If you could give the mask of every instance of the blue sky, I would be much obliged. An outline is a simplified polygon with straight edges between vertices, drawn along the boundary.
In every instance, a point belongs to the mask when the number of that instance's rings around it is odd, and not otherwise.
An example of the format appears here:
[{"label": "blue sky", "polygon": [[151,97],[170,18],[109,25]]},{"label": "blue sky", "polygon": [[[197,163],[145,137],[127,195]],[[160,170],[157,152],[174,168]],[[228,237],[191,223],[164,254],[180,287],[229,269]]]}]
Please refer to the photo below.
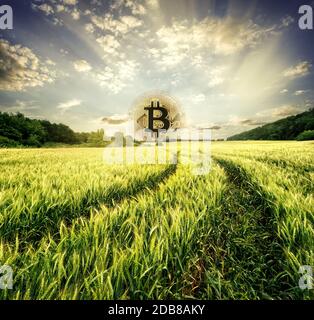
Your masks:
[{"label": "blue sky", "polygon": [[[77,131],[88,131],[103,127],[110,133],[120,130],[133,101],[147,91],[164,90],[179,100],[187,119],[192,126],[213,127],[213,137],[222,138],[303,111],[313,106],[314,96],[313,88],[314,30],[300,30],[298,26],[298,9],[301,4],[314,4],[309,1],[236,0],[232,1],[179,0],[105,1],[59,0],[35,1],[0,1],[13,7],[14,30],[2,30],[0,41],[0,111],[21,112],[30,117],[65,123]],[[121,125],[114,125],[110,120],[121,119]],[[101,121],[105,116],[107,120],[105,124]]]}]

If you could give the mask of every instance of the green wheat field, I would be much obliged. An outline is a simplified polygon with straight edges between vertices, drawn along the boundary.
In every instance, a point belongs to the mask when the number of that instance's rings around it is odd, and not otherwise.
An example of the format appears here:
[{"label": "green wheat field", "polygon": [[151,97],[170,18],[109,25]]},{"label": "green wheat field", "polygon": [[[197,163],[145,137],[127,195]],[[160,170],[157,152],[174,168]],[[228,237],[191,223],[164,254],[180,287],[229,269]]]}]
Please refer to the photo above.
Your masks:
[{"label": "green wheat field", "polygon": [[180,163],[176,165],[108,165],[103,162],[101,148],[28,149],[0,149],[0,265],[10,265],[14,273],[13,289],[0,290],[0,299],[314,299],[313,290],[300,290],[298,283],[301,276],[298,272],[301,265],[314,266],[314,142],[213,142],[211,170],[208,174],[200,176],[193,175],[189,167]]}]

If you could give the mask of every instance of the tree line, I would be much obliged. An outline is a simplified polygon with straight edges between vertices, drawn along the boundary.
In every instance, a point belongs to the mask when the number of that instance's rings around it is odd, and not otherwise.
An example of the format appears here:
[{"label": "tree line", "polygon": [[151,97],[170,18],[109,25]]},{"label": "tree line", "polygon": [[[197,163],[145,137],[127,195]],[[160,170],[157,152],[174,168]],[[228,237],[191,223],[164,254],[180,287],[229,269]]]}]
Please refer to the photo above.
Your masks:
[{"label": "tree line", "polygon": [[227,140],[314,140],[314,108],[308,111],[301,113],[297,115],[288,117],[277,121],[233,136],[228,138]]},{"label": "tree line", "polygon": [[95,132],[75,132],[69,127],[63,124],[52,123],[46,120],[40,120],[27,118],[22,113],[12,114],[13,113],[0,112],[0,147],[17,147],[21,146],[38,147],[48,144],[67,144],[71,145],[76,144],[85,144],[91,146],[104,146],[106,142],[104,140],[104,130],[102,129]]}]

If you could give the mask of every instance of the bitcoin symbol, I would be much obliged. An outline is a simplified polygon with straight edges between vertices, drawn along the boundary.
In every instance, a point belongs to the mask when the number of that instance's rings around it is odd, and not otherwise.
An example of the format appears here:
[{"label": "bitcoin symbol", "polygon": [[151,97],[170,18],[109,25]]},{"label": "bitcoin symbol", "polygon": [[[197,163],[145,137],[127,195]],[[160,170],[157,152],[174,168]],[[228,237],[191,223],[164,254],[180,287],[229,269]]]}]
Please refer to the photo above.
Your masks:
[{"label": "bitcoin symbol", "polygon": [[[151,101],[151,106],[149,107],[145,107],[144,110],[148,110],[148,127],[152,132],[156,132],[158,138],[159,129],[166,130],[168,130],[170,126],[170,122],[168,119],[168,110],[165,108],[161,106],[159,101],[157,101],[155,107],[153,101]],[[155,126],[155,122],[157,123]],[[158,111],[158,116],[157,114]],[[162,122],[162,127],[161,125]]]},{"label": "bitcoin symbol", "polygon": [[177,100],[167,94],[158,92],[151,92],[143,95],[136,99],[133,105],[131,113],[133,118],[134,130],[134,135],[137,141],[153,141],[169,134],[184,126],[184,116],[180,109],[180,106]]}]

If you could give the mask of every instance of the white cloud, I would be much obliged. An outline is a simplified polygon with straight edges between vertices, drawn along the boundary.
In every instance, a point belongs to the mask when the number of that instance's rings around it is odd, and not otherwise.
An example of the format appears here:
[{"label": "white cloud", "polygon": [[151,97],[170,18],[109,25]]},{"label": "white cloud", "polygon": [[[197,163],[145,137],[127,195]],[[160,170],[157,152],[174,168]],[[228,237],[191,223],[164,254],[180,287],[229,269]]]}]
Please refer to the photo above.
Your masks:
[{"label": "white cloud", "polygon": [[288,15],[286,16],[285,17],[281,19],[281,24],[283,27],[287,27],[293,23],[295,21],[294,18]]},{"label": "white cloud", "polygon": [[69,52],[66,50],[62,48],[59,50],[62,55],[67,55]]},{"label": "white cloud", "polygon": [[73,6],[77,4],[77,0],[61,0],[62,3],[66,5],[72,5]]},{"label": "white cloud", "polygon": [[80,12],[76,9],[74,9],[71,13],[72,18],[75,20],[79,20],[80,18]]},{"label": "white cloud", "polygon": [[225,81],[224,80],[223,78],[216,75],[216,76],[211,77],[211,78],[208,83],[208,85],[211,89],[212,88],[221,84]]},{"label": "white cloud", "polygon": [[146,2],[147,6],[151,8],[152,9],[158,9],[159,7],[159,0],[146,0]]},{"label": "white cloud", "polygon": [[101,46],[103,50],[105,53],[106,54],[114,55],[117,54],[117,48],[121,47],[120,46],[119,40],[118,42],[115,37],[111,35],[107,35],[97,38],[96,40]]},{"label": "white cloud", "polygon": [[[158,65],[164,70],[184,64],[186,66],[191,65],[197,67],[208,66],[209,59],[213,59],[219,57],[228,57],[240,53],[243,49],[253,48],[262,43],[262,40],[273,35],[277,32],[275,27],[262,27],[250,21],[237,20],[230,17],[222,19],[221,18],[208,17],[200,21],[184,21],[173,20],[171,24],[164,25],[154,33],[150,33],[147,37],[146,48],[148,56]],[[209,86],[215,86],[222,83],[225,80],[217,74],[209,83]]]},{"label": "white cloud", "polygon": [[10,106],[6,107],[1,106],[1,109],[6,112],[21,112],[26,113],[30,110],[38,109],[40,108],[36,105],[33,104],[36,102],[32,101],[26,101],[16,100],[14,104]]},{"label": "white cloud", "polygon": [[115,35],[128,33],[129,31],[138,27],[142,25],[143,22],[137,18],[133,16],[122,16],[118,19],[115,19],[113,15],[111,14],[106,14],[106,15],[102,17],[95,15],[90,16],[91,20],[91,21],[94,25],[95,26],[104,31],[110,31]]},{"label": "white cloud", "polygon": [[199,54],[196,55],[192,57],[191,58],[191,63],[193,66],[200,67],[202,66],[204,61],[203,57]]},{"label": "white cloud", "polygon": [[272,110],[272,116],[275,117],[285,117],[297,114],[301,112],[300,108],[295,107],[297,106],[287,105],[286,105],[273,109]]},{"label": "white cloud", "polygon": [[288,93],[288,89],[284,89],[279,92],[282,94]]},{"label": "white cloud", "polygon": [[94,24],[89,23],[85,25],[85,30],[89,33],[94,33],[95,29],[93,25]]},{"label": "white cloud", "polygon": [[77,0],[49,0],[50,4],[44,3],[39,5],[32,3],[32,8],[43,12],[48,16],[53,16],[52,18],[52,22],[56,25],[63,25],[63,24],[62,20],[58,17],[53,14],[58,13],[69,13],[74,20],[79,20],[81,14],[77,6],[78,2]]},{"label": "white cloud", "polygon": [[5,40],[0,40],[0,61],[2,62],[0,65],[0,90],[15,91],[22,91],[29,87],[43,86],[44,84],[53,82],[56,76],[55,72],[48,68],[48,64],[41,61],[39,57],[35,55],[31,49],[18,45],[13,45]]},{"label": "white cloud", "polygon": [[204,94],[200,93],[202,94],[197,94],[192,96],[191,98],[191,102],[195,104],[197,104],[201,102],[205,101],[206,98]]},{"label": "white cloud", "polygon": [[122,23],[123,24],[124,24],[123,28],[125,28],[128,32],[128,29],[133,29],[142,25],[142,21],[137,18],[133,16],[122,16],[120,19]]},{"label": "white cloud", "polygon": [[53,7],[48,4],[44,3],[45,4],[38,5],[32,4],[32,7],[35,9],[39,10],[43,12],[47,15],[55,14],[54,13]]},{"label": "white cloud", "polygon": [[296,65],[289,68],[285,70],[283,74],[286,77],[290,77],[292,78],[297,77],[301,77],[309,74],[311,69],[312,65],[310,62],[306,61],[302,61]]},{"label": "white cloud", "polygon": [[294,92],[294,95],[299,96],[304,94],[309,90],[298,90]]},{"label": "white cloud", "polygon": [[146,10],[144,6],[139,3],[132,0],[126,0],[125,5],[130,8],[133,15],[142,15],[146,14]]},{"label": "white cloud", "polygon": [[220,130],[222,128],[221,125],[222,124],[218,124],[205,122],[206,123],[199,123],[192,126],[199,129],[205,129],[216,130]]},{"label": "white cloud", "polygon": [[64,5],[58,4],[56,6],[56,11],[59,12],[64,12],[66,9]]},{"label": "white cloud", "polygon": [[222,66],[218,66],[209,71],[209,79],[208,86],[211,88],[215,87],[223,83],[225,80],[223,76],[223,74],[226,68]]},{"label": "white cloud", "polygon": [[118,125],[127,122],[130,118],[128,114],[113,114],[115,115],[104,117],[102,118],[102,122],[109,123],[107,124]]},{"label": "white cloud", "polygon": [[46,62],[48,65],[54,66],[57,64],[55,62],[50,59],[47,59]]},{"label": "white cloud", "polygon": [[72,99],[72,100],[67,101],[59,104],[57,107],[57,108],[62,110],[65,111],[77,106],[81,105],[81,100],[76,99]]},{"label": "white cloud", "polygon": [[272,29],[265,29],[251,22],[252,21],[241,22],[231,18],[225,19],[219,19],[210,17],[196,23],[190,24],[186,21],[180,22],[176,21],[169,27],[163,26],[157,33],[159,40],[169,48],[173,49],[176,48],[180,50],[180,52],[189,51],[196,49],[210,49],[213,54],[229,55],[239,51],[247,47],[253,47],[263,39],[267,35],[273,31]]},{"label": "white cloud", "polygon": [[110,67],[108,66],[105,67],[104,71],[99,72],[94,74],[97,81],[101,86],[105,87],[115,94],[119,93],[122,89],[128,85],[133,81],[138,69],[138,63],[133,60],[123,60]]},{"label": "white cloud", "polygon": [[260,126],[265,124],[267,122],[263,120],[255,117],[250,118],[235,116],[230,116],[228,122],[223,124],[224,127],[230,127],[234,126],[236,127],[238,126],[243,127],[243,131],[247,126]]},{"label": "white cloud", "polygon": [[87,72],[91,70],[92,68],[89,63],[85,60],[77,60],[73,62],[74,68],[79,72]]},{"label": "white cloud", "polygon": [[116,0],[111,4],[110,9],[112,11],[118,10],[120,12],[126,8],[130,10],[133,15],[142,15],[146,14],[146,9],[139,1],[129,0]]}]

